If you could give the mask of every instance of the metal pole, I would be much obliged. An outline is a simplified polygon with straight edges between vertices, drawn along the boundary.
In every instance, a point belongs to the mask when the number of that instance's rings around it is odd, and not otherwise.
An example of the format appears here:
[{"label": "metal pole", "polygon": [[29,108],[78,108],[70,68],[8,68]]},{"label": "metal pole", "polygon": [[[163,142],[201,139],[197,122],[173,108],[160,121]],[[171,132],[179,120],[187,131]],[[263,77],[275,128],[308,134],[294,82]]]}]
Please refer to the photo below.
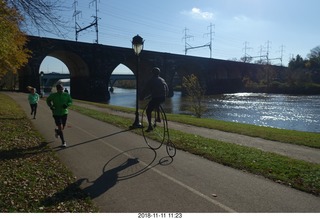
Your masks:
[{"label": "metal pole", "polygon": [[139,65],[140,59],[138,54],[137,56],[137,62],[136,71],[137,69],[136,74],[136,105],[135,120],[132,126],[130,126],[131,129],[138,128],[142,128],[142,124],[140,123],[139,116]]}]

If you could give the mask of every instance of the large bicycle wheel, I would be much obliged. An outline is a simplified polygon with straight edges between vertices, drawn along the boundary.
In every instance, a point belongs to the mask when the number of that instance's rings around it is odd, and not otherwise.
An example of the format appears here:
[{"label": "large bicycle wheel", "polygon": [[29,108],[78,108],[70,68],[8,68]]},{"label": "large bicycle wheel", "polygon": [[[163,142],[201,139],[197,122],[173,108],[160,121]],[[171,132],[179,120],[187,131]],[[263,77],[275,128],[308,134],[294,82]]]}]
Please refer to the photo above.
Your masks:
[{"label": "large bicycle wheel", "polygon": [[147,131],[148,127],[148,122],[146,113],[147,105],[144,110],[143,110],[141,122],[143,127],[142,131],[145,141],[149,147],[153,149],[157,149],[161,147],[167,138],[168,134],[168,128],[166,116],[161,106],[159,106],[159,110],[155,109],[152,113],[151,120],[151,122],[153,130],[151,131]]}]

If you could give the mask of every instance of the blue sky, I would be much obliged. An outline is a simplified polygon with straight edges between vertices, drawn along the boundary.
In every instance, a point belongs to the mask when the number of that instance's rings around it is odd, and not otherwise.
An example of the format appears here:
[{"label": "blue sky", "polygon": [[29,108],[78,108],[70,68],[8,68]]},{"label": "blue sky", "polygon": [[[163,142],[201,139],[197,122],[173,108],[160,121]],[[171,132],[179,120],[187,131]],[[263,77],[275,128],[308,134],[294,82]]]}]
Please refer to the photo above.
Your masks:
[{"label": "blue sky", "polygon": [[[273,64],[279,64],[282,50],[283,65],[287,65],[290,58],[298,54],[305,58],[312,48],[320,45],[320,0],[314,0],[203,0],[98,0],[99,44],[131,48],[132,37],[138,34],[145,39],[144,49],[148,50],[180,54],[185,54],[185,29],[187,29],[187,44],[193,47],[205,45],[210,43],[210,27],[212,23],[212,59],[238,60],[245,55],[255,56],[264,55],[268,52]],[[95,7],[92,0],[77,0],[77,10],[82,12],[77,15],[77,22],[82,28],[87,26],[92,22],[95,15]],[[65,4],[70,9],[65,11],[61,15],[64,19],[69,20],[70,28],[65,39],[75,40],[74,20],[72,16],[74,12],[72,5],[73,1],[68,0]],[[62,63],[47,58],[40,67],[45,73],[54,71],[66,73],[68,71]],[[94,27],[80,33],[77,41],[93,43],[96,39],[96,33]],[[208,47],[188,50],[188,55],[205,57],[210,58],[210,51]],[[53,35],[45,34],[39,36],[61,38]],[[30,34],[38,35],[38,31]]]}]

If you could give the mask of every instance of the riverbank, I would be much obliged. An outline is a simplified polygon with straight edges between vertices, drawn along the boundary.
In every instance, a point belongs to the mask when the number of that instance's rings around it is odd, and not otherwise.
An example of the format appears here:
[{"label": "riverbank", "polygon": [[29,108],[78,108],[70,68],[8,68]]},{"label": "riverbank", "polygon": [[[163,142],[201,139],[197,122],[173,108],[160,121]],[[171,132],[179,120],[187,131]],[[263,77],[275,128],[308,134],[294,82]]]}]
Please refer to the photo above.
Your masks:
[{"label": "riverbank", "polygon": [[[259,126],[242,123],[234,122],[230,122],[219,120],[203,118],[196,118],[192,116],[186,115],[182,115],[167,113],[168,120],[182,124],[205,128],[212,130],[218,130],[223,132],[239,134],[243,136],[247,136],[269,140],[278,142],[287,143],[295,145],[301,145],[320,149],[320,139],[318,133],[305,132],[290,130]],[[116,106],[112,105],[76,100],[75,104],[88,108],[98,110],[103,110],[108,113],[118,115],[124,117],[132,117],[135,112],[135,108]]]}]

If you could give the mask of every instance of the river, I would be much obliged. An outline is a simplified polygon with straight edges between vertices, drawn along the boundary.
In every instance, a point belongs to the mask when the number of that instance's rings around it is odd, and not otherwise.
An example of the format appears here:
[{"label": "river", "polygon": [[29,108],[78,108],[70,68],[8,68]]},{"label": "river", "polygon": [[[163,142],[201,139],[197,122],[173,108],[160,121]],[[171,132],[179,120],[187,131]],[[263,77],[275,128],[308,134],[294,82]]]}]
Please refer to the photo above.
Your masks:
[{"label": "river", "polygon": [[[205,118],[211,118],[220,120],[251,124],[262,126],[266,126],[285,129],[320,133],[320,95],[303,95],[299,96],[295,95],[268,94],[262,93],[236,93],[234,94],[229,94],[206,96],[204,101],[207,106],[207,112],[202,116]],[[129,107],[135,107],[135,90],[131,90],[116,88],[111,96],[109,104],[113,105]],[[187,107],[188,103],[186,99],[182,97],[180,92],[175,92],[173,98],[168,98],[164,106],[167,112],[178,114],[189,114]]]},{"label": "river", "polygon": [[[204,102],[207,106],[207,111],[203,116],[203,118],[211,118],[219,120],[243,123],[271,127],[300,131],[315,132],[320,133],[320,95],[288,95],[276,94],[254,93],[235,93],[233,94],[227,94],[206,96]],[[129,107],[135,108],[136,100],[135,96],[136,94],[134,89],[128,89],[114,88],[114,92],[111,94],[110,105]],[[174,92],[174,96],[172,98],[168,98],[164,105],[166,112],[177,114],[190,114],[187,109],[188,103],[187,98],[182,97],[180,92]]]}]

